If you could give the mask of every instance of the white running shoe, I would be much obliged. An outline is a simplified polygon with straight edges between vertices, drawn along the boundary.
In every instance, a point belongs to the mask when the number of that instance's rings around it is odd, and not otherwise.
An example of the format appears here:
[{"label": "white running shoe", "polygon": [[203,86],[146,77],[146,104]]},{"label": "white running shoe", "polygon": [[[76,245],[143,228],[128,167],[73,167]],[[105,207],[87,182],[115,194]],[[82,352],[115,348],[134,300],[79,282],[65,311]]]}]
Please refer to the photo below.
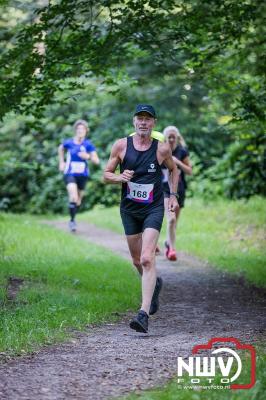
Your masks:
[{"label": "white running shoe", "polygon": [[77,227],[76,222],[74,221],[69,221],[69,229],[71,232],[75,232]]}]

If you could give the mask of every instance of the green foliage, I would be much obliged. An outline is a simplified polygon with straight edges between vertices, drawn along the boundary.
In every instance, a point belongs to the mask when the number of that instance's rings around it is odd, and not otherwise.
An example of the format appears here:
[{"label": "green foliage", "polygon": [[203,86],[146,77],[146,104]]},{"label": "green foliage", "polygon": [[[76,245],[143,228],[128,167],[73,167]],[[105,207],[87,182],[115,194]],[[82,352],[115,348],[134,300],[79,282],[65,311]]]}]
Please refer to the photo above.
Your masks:
[{"label": "green foliage", "polygon": [[[56,154],[57,148],[45,132],[39,132],[32,128],[30,118],[15,118],[10,116],[8,122],[4,125],[0,139],[0,147],[2,151],[0,174],[2,181],[6,183],[1,187],[1,196],[2,200],[1,205],[1,209],[11,209],[22,212],[28,209],[36,213],[49,209],[56,211],[62,211],[62,205],[58,197],[60,193],[60,185],[61,177],[56,173],[57,167],[57,159]],[[9,139],[12,134],[12,140]],[[63,192],[63,184],[62,187],[61,192]],[[55,186],[57,189],[55,193]]]},{"label": "green foliage", "polygon": [[[11,0],[5,4],[0,18],[2,41],[0,48],[0,69],[1,73],[0,94],[1,116],[6,115],[0,128],[0,175],[3,182],[0,191],[0,208],[18,211],[42,212],[46,210],[61,212],[65,209],[65,190],[57,171],[56,148],[62,139],[72,135],[72,123],[81,117],[89,120],[93,140],[104,165],[113,141],[128,134],[132,130],[131,117],[135,104],[144,101],[154,104],[159,114],[158,129],[162,130],[167,125],[178,125],[196,162],[194,181],[190,187],[190,195],[197,192],[204,196],[248,197],[256,193],[265,195],[265,77],[264,73],[265,59],[263,47],[265,32],[263,20],[266,4],[259,1],[211,0],[207,2],[163,0],[144,1],[58,1],[47,5],[42,0],[21,2]],[[103,186],[98,170],[89,184],[86,209],[99,202],[108,205],[119,199],[118,190]]]},{"label": "green foliage", "polygon": [[[2,55],[0,66],[4,75],[12,78],[2,83],[0,101],[3,115],[10,107],[25,110],[39,109],[51,102],[61,82],[67,78],[78,78],[82,76],[103,75],[108,76],[111,69],[118,66],[125,65],[137,56],[149,54],[156,65],[164,65],[166,59],[176,65],[206,70],[206,60],[214,62],[216,57],[223,57],[230,46],[245,54],[247,48],[254,44],[259,48],[256,37],[251,28],[257,33],[256,24],[262,22],[261,15],[264,9],[260,1],[238,2],[234,0],[220,1],[212,0],[207,3],[199,1],[180,1],[178,7],[175,0],[131,1],[80,1],[69,0],[54,3],[42,8],[37,8],[33,15],[34,23],[25,25],[19,32],[12,47]],[[41,41],[44,45],[45,51],[37,50]],[[76,87],[76,82],[72,81],[72,88]],[[23,103],[25,96],[27,100]]]},{"label": "green foliage", "polygon": [[225,196],[231,198],[248,198],[256,194],[266,195],[266,187],[265,183],[266,175],[266,162],[265,141],[266,137],[264,132],[262,123],[257,123],[253,119],[252,121],[243,119],[237,123],[234,121],[228,125],[228,130],[234,133],[235,141],[228,146],[226,151],[222,158],[213,160],[214,165],[199,174],[192,183],[192,192],[197,193],[206,198],[214,199],[221,196]]},{"label": "green foliage", "polygon": [[[113,126],[101,126],[102,114],[109,111],[113,104],[112,96],[99,89],[98,80],[89,85],[86,92],[78,95],[78,102],[75,97],[76,93],[72,92],[68,100],[62,104],[56,104],[47,109],[45,116],[39,120],[31,116],[16,116],[12,113],[6,117],[0,131],[0,147],[1,151],[0,162],[0,176],[3,183],[0,189],[0,210],[12,210],[18,212],[28,211],[38,214],[48,212],[64,212],[67,208],[67,196],[62,174],[58,170],[58,162],[57,149],[59,144],[65,139],[73,136],[73,123],[81,117],[89,120],[91,132],[90,138],[96,146],[102,161],[102,166],[109,155],[110,147],[110,133],[112,136],[112,140],[125,134],[118,135]],[[92,179],[88,184],[87,189],[88,194],[82,208],[89,209],[95,204],[112,205],[119,200],[119,187],[105,186],[102,181],[102,168],[96,168],[90,164]],[[67,97],[69,93],[65,92],[61,97]]]}]

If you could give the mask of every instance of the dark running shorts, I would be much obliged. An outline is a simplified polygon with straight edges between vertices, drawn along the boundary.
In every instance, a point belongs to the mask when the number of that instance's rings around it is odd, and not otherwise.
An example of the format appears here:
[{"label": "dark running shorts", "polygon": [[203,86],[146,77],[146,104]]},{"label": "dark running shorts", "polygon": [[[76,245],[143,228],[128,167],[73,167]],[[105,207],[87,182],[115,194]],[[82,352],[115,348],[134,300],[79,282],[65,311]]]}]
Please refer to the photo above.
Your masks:
[{"label": "dark running shorts", "polygon": [[147,228],[153,228],[160,232],[163,220],[164,214],[164,207],[158,207],[148,213],[136,213],[136,214],[124,212],[124,211],[120,209],[120,213],[124,229],[126,235],[133,235],[141,233]]},{"label": "dark running shorts", "polygon": [[[182,208],[184,207],[185,199],[185,193],[184,191],[180,191],[179,193],[178,191],[178,196],[179,196],[177,200],[178,200],[179,207]],[[168,191],[164,191],[164,198],[169,198],[170,196],[170,192]]]},{"label": "dark running shorts", "polygon": [[68,175],[64,175],[64,181],[67,186],[70,183],[76,183],[79,190],[84,190],[87,182],[88,181],[88,177],[86,176],[78,176]]}]

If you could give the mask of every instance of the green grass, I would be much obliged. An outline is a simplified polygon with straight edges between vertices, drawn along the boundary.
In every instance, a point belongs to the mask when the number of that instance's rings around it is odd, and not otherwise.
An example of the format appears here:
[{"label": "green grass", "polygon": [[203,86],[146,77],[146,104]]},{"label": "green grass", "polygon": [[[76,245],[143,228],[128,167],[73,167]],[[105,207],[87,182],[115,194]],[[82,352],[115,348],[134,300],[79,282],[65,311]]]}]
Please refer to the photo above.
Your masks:
[{"label": "green grass", "polygon": [[[185,207],[182,211],[177,231],[177,249],[194,255],[204,260],[206,260],[212,265],[228,271],[228,272],[245,276],[247,280],[259,286],[266,286],[266,244],[265,237],[266,215],[266,203],[265,199],[258,197],[254,197],[246,201],[239,200],[235,201],[223,200],[207,203],[199,199],[188,199]],[[82,215],[82,219],[102,227],[105,227],[119,233],[123,233],[123,229],[120,220],[118,207],[114,207],[110,209],[106,209],[99,207]],[[166,235],[165,220],[160,237],[160,244],[162,248]]]},{"label": "green grass", "polygon": [[[255,385],[250,389],[230,390],[232,389],[195,389],[191,388],[191,385],[187,379],[188,384],[187,388],[180,388],[176,378],[166,385],[157,389],[144,391],[138,394],[136,393],[119,399],[123,400],[179,400],[206,400],[204,399],[213,400],[265,400],[266,382],[266,377],[265,366],[266,358],[264,353],[260,350],[260,355],[257,356],[256,381]],[[243,366],[243,371],[241,374],[241,383],[248,383],[250,379],[249,368],[245,369]],[[184,379],[184,380],[186,384],[186,379]]]},{"label": "green grass", "polygon": [[[35,350],[41,345],[63,340],[70,334],[70,329],[82,329],[89,324],[117,318],[114,314],[138,307],[140,295],[139,281],[136,273],[127,261],[122,260],[107,250],[84,241],[71,235],[60,232],[50,227],[39,224],[34,217],[22,216],[16,216],[8,214],[0,214],[0,351],[10,355],[15,355]],[[9,276],[20,277],[24,279],[24,284],[15,301],[6,301],[6,283]]]}]

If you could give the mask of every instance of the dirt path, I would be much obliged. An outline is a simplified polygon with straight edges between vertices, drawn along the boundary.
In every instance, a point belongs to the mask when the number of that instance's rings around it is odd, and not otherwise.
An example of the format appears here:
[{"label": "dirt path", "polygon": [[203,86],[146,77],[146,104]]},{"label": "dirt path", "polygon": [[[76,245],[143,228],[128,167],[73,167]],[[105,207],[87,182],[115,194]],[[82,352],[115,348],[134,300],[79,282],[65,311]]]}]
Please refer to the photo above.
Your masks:
[{"label": "dirt path", "polygon": [[[0,400],[90,400],[104,399],[125,394],[137,389],[143,389],[161,385],[176,372],[176,356],[190,355],[193,345],[207,342],[210,338],[220,336],[234,336],[242,341],[254,344],[259,340],[264,340],[266,323],[265,317],[266,303],[265,292],[252,287],[247,287],[240,281],[209,267],[193,257],[181,253],[178,263],[170,263],[161,256],[157,258],[158,269],[165,282],[162,295],[160,312],[150,319],[149,334],[138,334],[128,328],[129,315],[119,323],[89,329],[86,333],[80,334],[72,341],[66,344],[45,348],[35,355],[0,365]],[[80,223],[77,235],[89,241],[106,246],[124,257],[128,257],[125,240],[119,235],[105,231],[85,223]],[[53,226],[63,230],[68,229],[65,222],[51,222]]]}]

